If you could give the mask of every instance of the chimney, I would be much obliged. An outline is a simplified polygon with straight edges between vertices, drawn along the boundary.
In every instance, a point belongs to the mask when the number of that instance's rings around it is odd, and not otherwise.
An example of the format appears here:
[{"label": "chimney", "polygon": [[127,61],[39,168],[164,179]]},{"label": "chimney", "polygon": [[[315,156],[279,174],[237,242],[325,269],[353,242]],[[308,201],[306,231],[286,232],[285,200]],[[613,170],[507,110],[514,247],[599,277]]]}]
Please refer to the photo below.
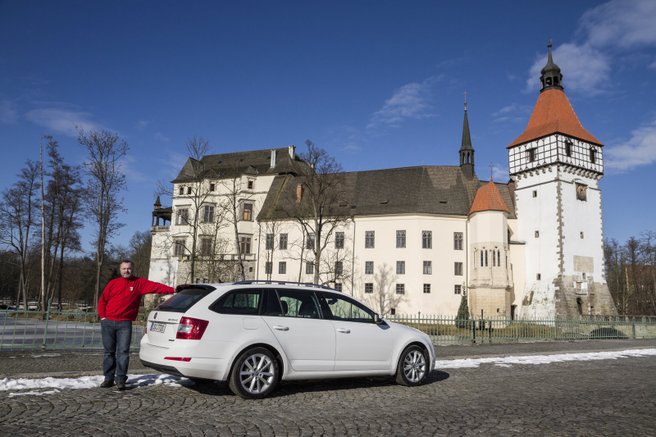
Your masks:
[{"label": "chimney", "polygon": [[302,184],[298,183],[296,187],[296,203],[300,203],[300,202],[302,198],[303,191],[303,187]]},{"label": "chimney", "polygon": [[289,146],[288,147],[288,152],[290,157],[292,161],[295,159],[295,145],[291,145]]},{"label": "chimney", "polygon": [[276,149],[272,149],[271,152],[270,164],[270,168],[274,168],[276,166],[277,160],[277,151]]}]

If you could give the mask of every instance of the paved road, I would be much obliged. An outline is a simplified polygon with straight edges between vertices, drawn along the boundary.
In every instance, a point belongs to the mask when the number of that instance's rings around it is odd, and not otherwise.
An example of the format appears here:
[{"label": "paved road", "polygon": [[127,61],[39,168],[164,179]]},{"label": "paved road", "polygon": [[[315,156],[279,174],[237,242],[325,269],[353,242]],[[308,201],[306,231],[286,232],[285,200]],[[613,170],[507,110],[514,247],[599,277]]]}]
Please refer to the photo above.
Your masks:
[{"label": "paved road", "polygon": [[[477,368],[447,369],[435,372],[427,385],[414,388],[401,387],[384,380],[356,380],[286,384],[270,398],[258,401],[247,401],[232,395],[225,387],[215,384],[177,387],[168,385],[149,385],[122,392],[98,389],[67,389],[53,395],[17,396],[0,391],[0,428],[4,435],[58,434],[63,435],[285,435],[295,436],[316,435],[332,436],[353,435],[534,435],[656,435],[656,356],[594,361],[573,361],[553,364],[500,366],[482,365]],[[566,352],[577,349],[600,350],[639,347],[654,347],[654,343],[611,343],[595,347],[590,343],[559,346],[529,345],[501,348],[442,349],[442,358],[469,356],[491,356],[536,353]],[[0,356],[0,366],[13,358]],[[15,360],[29,360],[24,356],[15,356]]]}]

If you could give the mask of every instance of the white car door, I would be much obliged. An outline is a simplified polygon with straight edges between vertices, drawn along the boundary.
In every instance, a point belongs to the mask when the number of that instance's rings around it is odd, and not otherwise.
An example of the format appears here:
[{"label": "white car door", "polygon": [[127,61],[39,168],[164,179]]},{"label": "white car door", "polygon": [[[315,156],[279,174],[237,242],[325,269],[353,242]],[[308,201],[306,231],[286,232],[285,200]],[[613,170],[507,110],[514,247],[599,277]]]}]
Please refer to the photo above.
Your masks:
[{"label": "white car door", "polygon": [[262,317],[270,328],[283,349],[294,371],[332,371],[334,367],[335,349],[335,331],[330,320],[321,319],[316,299],[314,293],[298,290],[278,289],[277,293],[272,289],[267,299],[269,303]]},{"label": "white car door", "polygon": [[356,301],[345,296],[323,293],[320,298],[324,313],[328,313],[335,332],[335,371],[382,371],[390,368],[394,347],[397,342],[390,326],[386,324],[379,325],[374,322],[374,313]]}]

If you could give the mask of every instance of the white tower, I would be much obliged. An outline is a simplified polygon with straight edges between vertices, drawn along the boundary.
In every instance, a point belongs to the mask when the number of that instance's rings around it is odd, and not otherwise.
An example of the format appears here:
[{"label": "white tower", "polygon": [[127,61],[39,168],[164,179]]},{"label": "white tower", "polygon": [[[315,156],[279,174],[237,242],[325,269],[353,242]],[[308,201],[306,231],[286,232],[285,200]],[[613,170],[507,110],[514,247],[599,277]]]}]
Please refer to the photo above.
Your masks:
[{"label": "white tower", "polygon": [[551,43],[548,44],[548,62],[541,72],[542,88],[526,130],[508,146],[510,176],[515,183],[517,234],[514,239],[525,243],[525,290],[515,290],[519,317],[572,318],[580,316],[617,313],[605,280],[604,269],[601,194],[598,183],[603,175],[602,144],[581,125],[563,89],[561,69],[552,61]]}]

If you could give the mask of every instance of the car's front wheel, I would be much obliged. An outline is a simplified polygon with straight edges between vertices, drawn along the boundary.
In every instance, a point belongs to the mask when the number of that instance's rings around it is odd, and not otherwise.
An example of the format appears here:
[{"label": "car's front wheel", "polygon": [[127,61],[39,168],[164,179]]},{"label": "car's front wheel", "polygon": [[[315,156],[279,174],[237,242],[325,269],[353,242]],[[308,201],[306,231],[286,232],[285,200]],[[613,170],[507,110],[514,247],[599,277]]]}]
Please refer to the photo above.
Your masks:
[{"label": "car's front wheel", "polygon": [[233,393],[247,399],[256,399],[263,398],[270,394],[276,387],[279,377],[279,366],[277,361],[273,354],[267,349],[262,347],[254,347],[243,352],[237,359],[233,367],[229,380],[229,387]]},{"label": "car's front wheel", "polygon": [[411,345],[406,348],[401,355],[398,364],[396,376],[396,383],[407,386],[415,386],[424,383],[428,375],[428,361],[427,354],[425,350],[416,345]]}]

